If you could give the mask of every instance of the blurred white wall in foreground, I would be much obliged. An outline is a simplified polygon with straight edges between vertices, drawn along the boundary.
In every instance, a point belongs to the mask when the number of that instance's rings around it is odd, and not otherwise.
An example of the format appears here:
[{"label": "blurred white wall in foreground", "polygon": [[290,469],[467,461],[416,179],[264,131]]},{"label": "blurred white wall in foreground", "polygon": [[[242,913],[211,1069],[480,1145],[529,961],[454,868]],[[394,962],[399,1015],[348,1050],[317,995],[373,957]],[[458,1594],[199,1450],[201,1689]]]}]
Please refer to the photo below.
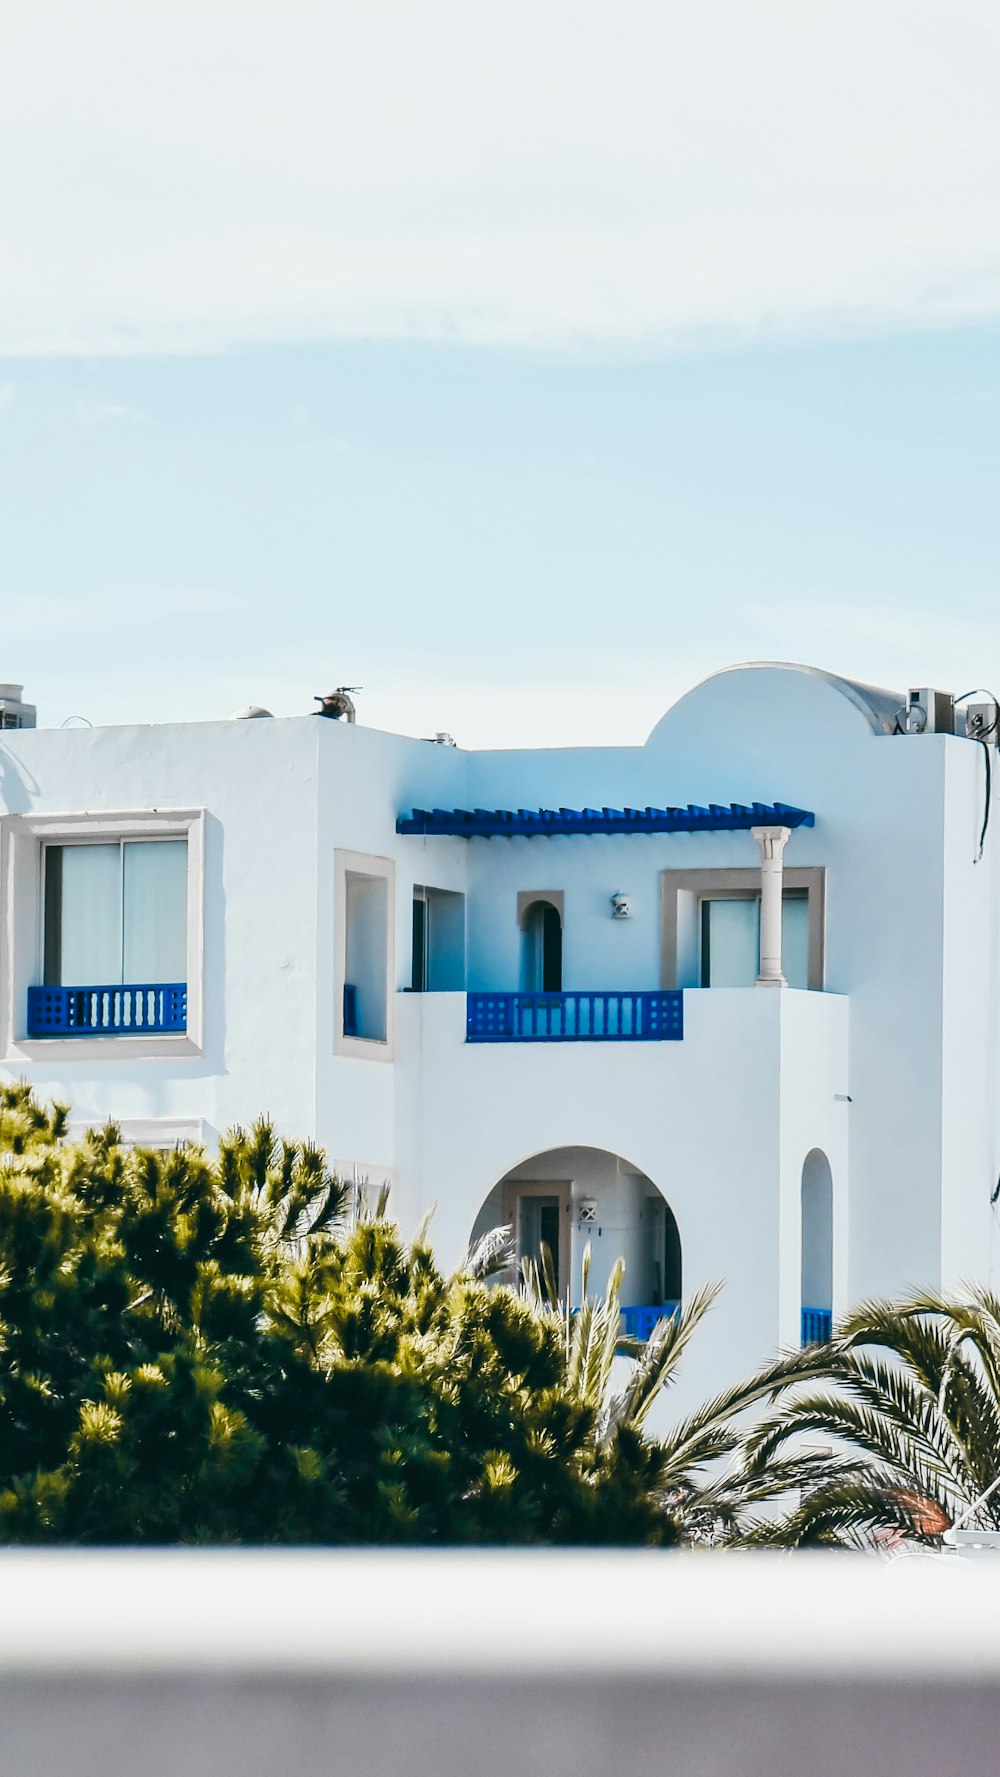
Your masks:
[{"label": "blurred white wall in foreground", "polygon": [[285,1777],[398,1777],[595,1777],[636,1772],[653,1777],[843,1777],[870,1770],[882,1777],[995,1777],[1000,1764],[1000,1562],[907,1558],[887,1564],[868,1557],[556,1552],[9,1552],[0,1557],[0,1777]]}]

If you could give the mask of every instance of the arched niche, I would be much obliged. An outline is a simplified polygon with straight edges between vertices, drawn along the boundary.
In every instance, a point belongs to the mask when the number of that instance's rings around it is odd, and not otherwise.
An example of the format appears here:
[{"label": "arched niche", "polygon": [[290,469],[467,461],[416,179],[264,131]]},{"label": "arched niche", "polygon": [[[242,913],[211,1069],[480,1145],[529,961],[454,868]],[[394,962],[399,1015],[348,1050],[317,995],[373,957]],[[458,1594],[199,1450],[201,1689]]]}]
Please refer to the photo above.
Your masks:
[{"label": "arched niche", "polygon": [[801,1175],[801,1302],[804,1315],[808,1310],[819,1311],[829,1315],[832,1309],[833,1273],[833,1182],[829,1161],[822,1149],[814,1148],[806,1156]]},{"label": "arched niche", "polygon": [[533,892],[518,896],[518,920],[521,934],[520,987],[523,992],[562,992],[563,896],[554,892]]}]

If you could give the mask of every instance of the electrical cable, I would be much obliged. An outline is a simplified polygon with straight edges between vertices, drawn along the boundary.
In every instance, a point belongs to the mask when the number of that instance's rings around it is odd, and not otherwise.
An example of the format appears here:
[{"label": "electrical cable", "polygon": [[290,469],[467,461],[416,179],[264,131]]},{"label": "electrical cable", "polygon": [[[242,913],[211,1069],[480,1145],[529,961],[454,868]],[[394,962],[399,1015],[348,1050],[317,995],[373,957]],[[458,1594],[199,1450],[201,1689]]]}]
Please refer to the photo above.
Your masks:
[{"label": "electrical cable", "polygon": [[[977,695],[985,696],[993,705],[997,713],[982,732],[973,737],[979,740],[984,749],[986,776],[984,815],[980,835],[977,862],[981,861],[991,812],[991,779],[992,775],[989,736],[993,737],[993,743],[1000,751],[1000,702],[993,693],[985,688],[977,688],[953,700],[953,708]],[[1000,1201],[1000,1177],[999,1175],[990,1196],[990,1206],[995,1212]]]},{"label": "electrical cable", "polygon": [[989,699],[997,713],[984,729],[970,738],[976,739],[983,746],[985,765],[985,786],[983,819],[980,832],[976,864],[982,861],[985,842],[990,820],[992,795],[992,767],[990,753],[991,735],[993,745],[1000,747],[1000,703],[993,692],[980,686],[953,699],[953,708],[979,694]]},{"label": "electrical cable", "polygon": [[[953,708],[975,696],[982,695],[994,704],[998,703],[996,694],[984,687],[977,687],[953,699]],[[996,720],[990,727],[996,727]]]},{"label": "electrical cable", "polygon": [[985,764],[985,788],[983,821],[980,833],[976,863],[982,862],[986,835],[989,824],[991,809],[991,786],[992,772],[989,743],[983,737],[976,737],[983,748]]}]

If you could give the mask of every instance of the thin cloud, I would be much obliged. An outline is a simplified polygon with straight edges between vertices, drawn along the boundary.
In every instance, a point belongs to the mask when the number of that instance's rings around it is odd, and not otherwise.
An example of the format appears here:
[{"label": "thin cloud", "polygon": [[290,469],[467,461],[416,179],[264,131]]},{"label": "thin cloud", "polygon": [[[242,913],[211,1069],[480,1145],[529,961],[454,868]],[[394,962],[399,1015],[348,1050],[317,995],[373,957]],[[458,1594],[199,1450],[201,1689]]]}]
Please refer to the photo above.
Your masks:
[{"label": "thin cloud", "polygon": [[106,402],[101,404],[98,411],[101,418],[113,421],[119,421],[146,424],[152,423],[149,415],[130,405],[117,402]]},{"label": "thin cloud", "polygon": [[668,7],[658,0],[513,0],[500,7],[450,0],[216,0],[210,9],[189,0],[48,1],[0,22],[6,97],[0,122],[0,167],[18,168],[4,197],[3,262],[21,270],[5,283],[0,354],[212,352],[245,342],[332,338],[417,338],[620,354],[736,340],[933,325],[1000,312],[1000,241],[993,221],[1000,176],[1000,120],[993,74],[1000,58],[1000,10],[972,0],[705,0]]}]

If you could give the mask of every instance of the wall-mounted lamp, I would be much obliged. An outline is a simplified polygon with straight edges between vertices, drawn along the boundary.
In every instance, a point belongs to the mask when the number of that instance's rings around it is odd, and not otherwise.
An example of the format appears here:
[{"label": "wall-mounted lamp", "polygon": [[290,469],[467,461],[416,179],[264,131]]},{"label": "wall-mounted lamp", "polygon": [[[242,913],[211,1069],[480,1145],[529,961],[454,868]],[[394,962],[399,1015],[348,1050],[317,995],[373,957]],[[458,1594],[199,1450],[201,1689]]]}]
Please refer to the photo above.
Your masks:
[{"label": "wall-mounted lamp", "polygon": [[629,896],[621,892],[616,892],[610,898],[613,918],[622,919],[631,917],[631,900]]}]

